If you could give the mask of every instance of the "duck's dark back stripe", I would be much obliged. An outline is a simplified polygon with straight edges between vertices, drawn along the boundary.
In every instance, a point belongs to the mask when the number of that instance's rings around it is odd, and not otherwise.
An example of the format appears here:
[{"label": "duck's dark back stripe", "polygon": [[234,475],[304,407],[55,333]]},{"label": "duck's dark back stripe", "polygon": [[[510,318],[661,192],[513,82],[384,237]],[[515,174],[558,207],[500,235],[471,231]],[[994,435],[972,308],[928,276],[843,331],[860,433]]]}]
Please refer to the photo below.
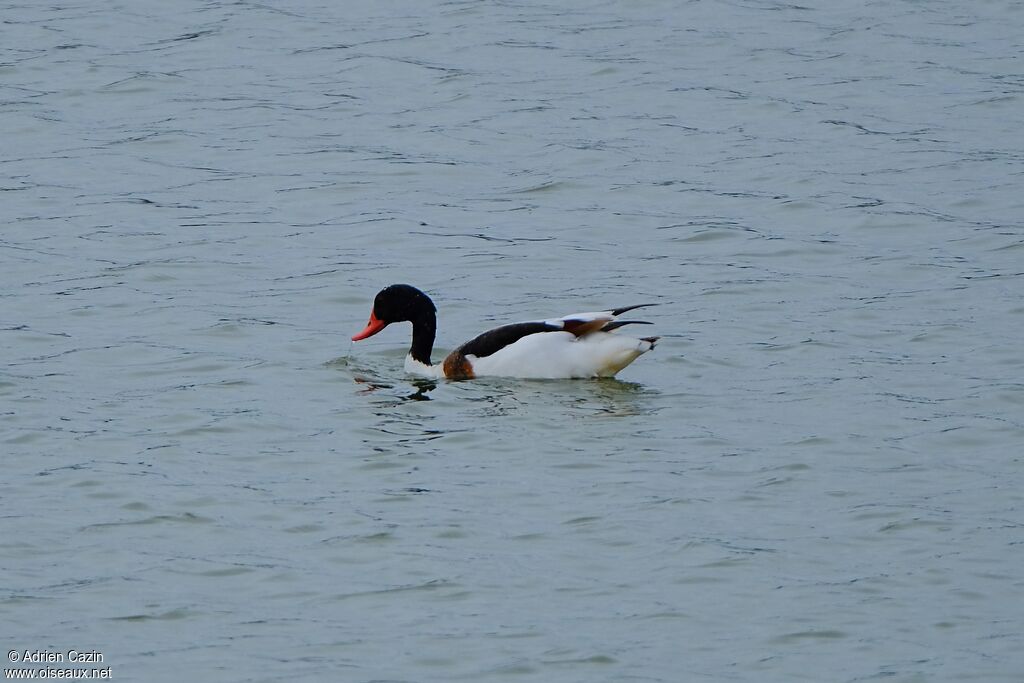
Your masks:
[{"label": "duck's dark back stripe", "polygon": [[559,331],[561,327],[542,322],[524,322],[502,326],[484,333],[462,345],[456,352],[462,355],[472,355],[479,358],[489,356],[524,337],[533,334],[542,332]]}]

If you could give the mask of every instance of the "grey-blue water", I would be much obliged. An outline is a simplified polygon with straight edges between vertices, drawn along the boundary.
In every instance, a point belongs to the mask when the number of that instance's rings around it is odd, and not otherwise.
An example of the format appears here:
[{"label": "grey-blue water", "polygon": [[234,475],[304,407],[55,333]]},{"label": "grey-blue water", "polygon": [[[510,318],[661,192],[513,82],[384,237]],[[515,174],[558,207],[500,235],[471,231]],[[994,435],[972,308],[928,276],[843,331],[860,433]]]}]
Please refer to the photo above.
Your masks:
[{"label": "grey-blue water", "polygon": [[[1016,2],[508,2],[142,1],[3,4],[0,19],[0,640],[6,651],[100,651],[115,681],[811,681],[1024,681],[1024,299],[1024,67],[1024,6]],[[395,281],[425,288],[440,307],[439,353],[498,323],[643,302],[662,344],[610,381],[490,381],[418,383],[402,373],[409,329],[397,325],[355,346],[376,290]]]}]

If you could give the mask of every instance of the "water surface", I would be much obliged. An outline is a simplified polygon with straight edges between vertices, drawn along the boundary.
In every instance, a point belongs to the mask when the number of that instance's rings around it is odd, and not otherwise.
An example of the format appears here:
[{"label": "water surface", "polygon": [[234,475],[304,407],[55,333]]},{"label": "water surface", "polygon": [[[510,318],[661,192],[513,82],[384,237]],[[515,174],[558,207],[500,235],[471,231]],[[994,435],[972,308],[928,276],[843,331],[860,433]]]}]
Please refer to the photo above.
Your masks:
[{"label": "water surface", "polygon": [[[815,7],[772,2],[334,3],[293,1],[7,5],[0,54],[1,312],[0,636],[11,650],[100,650],[117,680],[570,681],[1019,681],[1024,675],[1021,607],[1024,277],[1020,50],[1024,16],[1016,3],[894,2]],[[654,301],[644,313],[663,342],[613,380],[417,382],[401,372],[408,331],[397,326],[353,347],[347,338],[363,327],[375,291],[395,281],[427,289],[440,306],[439,354],[496,323]]]}]

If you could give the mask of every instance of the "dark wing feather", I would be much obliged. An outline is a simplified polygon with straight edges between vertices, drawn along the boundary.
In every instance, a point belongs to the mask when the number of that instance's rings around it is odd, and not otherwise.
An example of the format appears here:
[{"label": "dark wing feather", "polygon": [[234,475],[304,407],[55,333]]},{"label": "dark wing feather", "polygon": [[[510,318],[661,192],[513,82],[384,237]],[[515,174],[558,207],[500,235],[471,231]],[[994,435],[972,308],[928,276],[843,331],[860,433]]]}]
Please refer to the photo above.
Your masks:
[{"label": "dark wing feather", "polygon": [[511,324],[496,328],[486,332],[463,344],[456,352],[462,355],[472,355],[479,358],[489,356],[524,337],[533,334],[544,332],[562,331],[561,327],[543,322],[524,322]]},{"label": "dark wing feather", "polygon": [[613,316],[617,316],[634,309],[651,306],[658,305],[657,303],[644,303],[646,304],[641,304],[623,307],[611,310],[610,312]]},{"label": "dark wing feather", "polygon": [[589,319],[562,318],[561,322],[564,330],[573,334],[577,337],[583,336],[587,333],[603,329],[604,325],[610,322],[610,317],[604,317]]},{"label": "dark wing feather", "polygon": [[600,329],[603,331],[608,332],[623,326],[631,324],[654,324],[648,321],[630,320],[625,320],[623,321],[613,321],[606,324]]}]

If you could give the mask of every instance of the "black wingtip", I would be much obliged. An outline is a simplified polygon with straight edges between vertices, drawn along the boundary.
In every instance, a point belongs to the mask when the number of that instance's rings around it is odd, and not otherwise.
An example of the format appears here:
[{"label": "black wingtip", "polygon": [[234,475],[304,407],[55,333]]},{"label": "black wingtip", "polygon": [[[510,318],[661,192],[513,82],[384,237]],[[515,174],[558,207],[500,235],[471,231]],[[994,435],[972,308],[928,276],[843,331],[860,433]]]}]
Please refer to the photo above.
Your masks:
[{"label": "black wingtip", "polygon": [[647,307],[658,305],[658,303],[643,303],[645,304],[640,304],[613,309],[609,311],[613,316],[617,316],[621,314],[638,308]]},{"label": "black wingtip", "polygon": [[631,324],[645,324],[649,325],[654,323],[648,321],[632,320],[626,320],[622,321],[616,320],[617,321],[612,321],[604,325],[601,329],[603,331],[608,332],[623,326]]}]

